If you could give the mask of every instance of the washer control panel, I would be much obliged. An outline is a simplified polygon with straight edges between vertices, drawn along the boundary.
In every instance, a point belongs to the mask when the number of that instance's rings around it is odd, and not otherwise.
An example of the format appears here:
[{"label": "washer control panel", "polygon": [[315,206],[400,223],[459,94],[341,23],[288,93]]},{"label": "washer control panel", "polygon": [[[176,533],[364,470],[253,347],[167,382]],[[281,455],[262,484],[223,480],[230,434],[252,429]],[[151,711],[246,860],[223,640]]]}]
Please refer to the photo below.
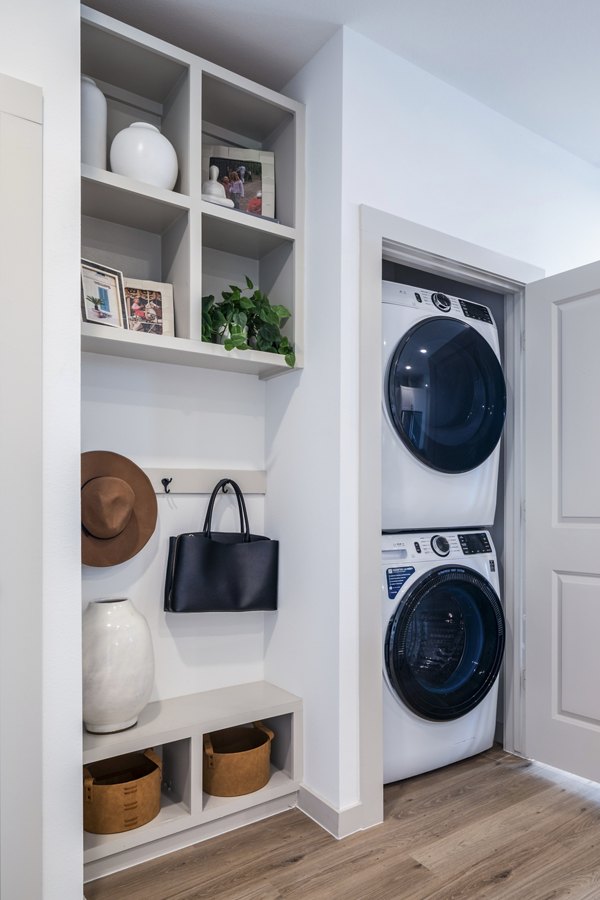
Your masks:
[{"label": "washer control panel", "polygon": [[479,532],[475,533],[469,533],[459,534],[458,537],[462,551],[466,555],[488,553],[492,552],[489,538],[486,532]]},{"label": "washer control panel", "polygon": [[383,538],[382,559],[385,566],[405,566],[413,563],[431,561],[447,562],[476,554],[494,554],[490,537],[486,531],[476,531],[454,532],[442,532],[385,534]]}]

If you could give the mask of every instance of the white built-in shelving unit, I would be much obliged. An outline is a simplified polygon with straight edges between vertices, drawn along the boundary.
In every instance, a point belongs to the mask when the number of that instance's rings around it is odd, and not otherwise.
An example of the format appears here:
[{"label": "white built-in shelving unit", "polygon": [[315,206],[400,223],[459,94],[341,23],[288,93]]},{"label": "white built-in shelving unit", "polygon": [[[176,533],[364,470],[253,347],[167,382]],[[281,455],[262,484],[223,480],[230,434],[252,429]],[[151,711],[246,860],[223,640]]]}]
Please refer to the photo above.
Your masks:
[{"label": "white built-in shelving unit", "polygon": [[[147,334],[82,322],[82,351],[109,356],[238,372],[265,378],[291,371],[281,355],[255,351],[231,351],[201,340],[202,295],[219,295],[231,283],[243,284],[245,274],[276,304],[283,304],[293,312],[283,331],[295,345],[297,369],[303,366],[304,107],[296,102],[91,9],[82,6],[81,56],[83,74],[93,78],[108,100],[108,148],[118,132],[137,120],[156,125],[175,147],[180,171],[173,191],[156,188],[101,168],[81,166],[81,257],[122,271],[128,277],[173,284],[176,337]],[[141,828],[119,834],[83,836],[87,881],[295,805],[302,772],[301,700],[269,683],[256,682],[150,703],[134,727],[118,734],[84,735],[84,765],[153,746],[163,759],[163,791],[159,816]],[[233,798],[213,798],[202,791],[202,734],[257,720],[267,721],[275,732],[270,782],[258,792]],[[203,146],[220,145],[273,151],[275,163],[275,221],[203,201]]]},{"label": "white built-in shelving unit", "polygon": [[[281,356],[257,351],[226,351],[223,347],[201,341],[201,296],[211,293],[218,297],[230,282],[242,284],[245,273],[274,303],[286,305],[293,313],[284,330],[296,348],[297,369],[303,366],[304,111],[301,104],[84,6],[81,37],[82,73],[94,79],[108,100],[108,148],[117,132],[138,120],[156,125],[175,147],[179,164],[179,176],[173,191],[156,188],[105,170],[83,165],[81,187],[82,227],[82,257],[122,270],[126,276],[174,284],[176,338],[145,335],[91,323],[82,324],[82,350],[90,352],[248,373],[264,378],[290,370]],[[273,151],[275,160],[275,221],[214,204],[202,199],[202,147],[215,144]]]}]

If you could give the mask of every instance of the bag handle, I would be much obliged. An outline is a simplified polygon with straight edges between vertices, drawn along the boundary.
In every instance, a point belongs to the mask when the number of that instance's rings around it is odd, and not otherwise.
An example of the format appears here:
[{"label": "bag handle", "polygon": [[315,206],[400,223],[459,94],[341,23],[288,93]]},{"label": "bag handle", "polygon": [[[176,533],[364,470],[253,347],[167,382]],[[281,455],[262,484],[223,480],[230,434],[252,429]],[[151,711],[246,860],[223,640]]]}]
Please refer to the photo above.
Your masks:
[{"label": "bag handle", "polygon": [[223,478],[217,484],[213,490],[210,498],[203,527],[204,536],[210,539],[212,528],[212,518],[213,510],[216,498],[219,491],[229,484],[232,486],[236,494],[240,519],[240,531],[244,536],[244,542],[250,542],[250,532],[248,516],[243,495],[241,490],[236,482],[229,478]]}]

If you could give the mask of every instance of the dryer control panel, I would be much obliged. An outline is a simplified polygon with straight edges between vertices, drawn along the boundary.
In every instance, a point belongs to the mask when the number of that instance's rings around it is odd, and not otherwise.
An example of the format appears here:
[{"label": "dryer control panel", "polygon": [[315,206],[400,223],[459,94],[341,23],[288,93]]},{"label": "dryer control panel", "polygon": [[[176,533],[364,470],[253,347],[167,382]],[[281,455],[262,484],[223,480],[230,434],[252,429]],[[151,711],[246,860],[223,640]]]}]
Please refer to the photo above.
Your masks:
[{"label": "dryer control panel", "polygon": [[450,314],[458,318],[472,319],[481,322],[493,325],[495,324],[489,308],[481,304],[438,291],[432,291],[398,283],[384,281],[382,287],[382,298],[384,303],[391,303],[409,307],[418,308],[439,314]]}]

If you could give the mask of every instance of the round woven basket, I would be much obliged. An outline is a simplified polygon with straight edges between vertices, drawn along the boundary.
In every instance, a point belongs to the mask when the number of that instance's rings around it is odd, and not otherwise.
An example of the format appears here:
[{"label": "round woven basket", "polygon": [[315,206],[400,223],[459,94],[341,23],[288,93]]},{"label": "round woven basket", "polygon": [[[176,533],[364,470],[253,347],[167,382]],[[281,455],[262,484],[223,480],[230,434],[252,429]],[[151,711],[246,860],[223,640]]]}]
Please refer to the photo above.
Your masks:
[{"label": "round woven basket", "polygon": [[153,750],[149,749],[144,752],[133,753],[93,763],[83,768],[84,820],[84,831],[99,834],[107,834],[128,831],[142,826],[157,816],[160,810],[160,795],[162,771],[162,760]]},{"label": "round woven basket", "polygon": [[203,768],[203,789],[208,794],[226,797],[243,795],[260,789],[268,783],[270,776],[270,753],[274,732],[261,722],[255,722],[252,727],[246,726],[237,726],[204,735]]}]

